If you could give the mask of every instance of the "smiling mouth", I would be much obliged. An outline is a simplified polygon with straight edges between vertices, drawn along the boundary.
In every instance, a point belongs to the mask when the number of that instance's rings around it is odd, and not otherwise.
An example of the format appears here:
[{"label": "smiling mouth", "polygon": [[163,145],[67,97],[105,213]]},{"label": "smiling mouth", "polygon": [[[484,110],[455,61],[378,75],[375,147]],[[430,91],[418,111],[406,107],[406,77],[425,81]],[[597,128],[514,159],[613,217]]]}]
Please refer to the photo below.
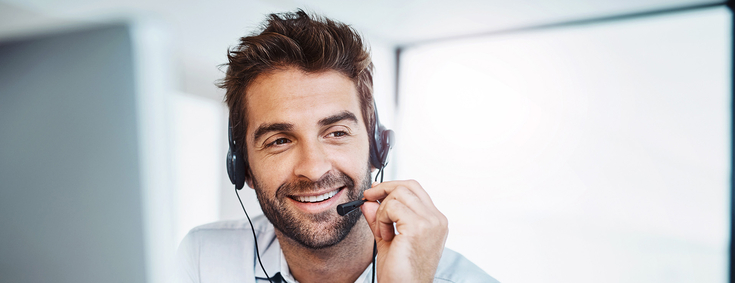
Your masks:
[{"label": "smiling mouth", "polygon": [[323,194],[318,196],[291,196],[291,198],[297,201],[304,203],[316,203],[324,201],[329,199],[336,195],[340,190],[344,188],[345,187],[341,187],[337,189]]}]

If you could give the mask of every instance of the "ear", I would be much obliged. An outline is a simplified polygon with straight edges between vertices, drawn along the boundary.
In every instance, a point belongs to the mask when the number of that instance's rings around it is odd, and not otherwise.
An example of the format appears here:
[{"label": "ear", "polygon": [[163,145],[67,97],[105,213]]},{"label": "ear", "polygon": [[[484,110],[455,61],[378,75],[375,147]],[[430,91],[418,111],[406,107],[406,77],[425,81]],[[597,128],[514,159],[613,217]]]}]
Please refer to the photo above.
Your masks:
[{"label": "ear", "polygon": [[254,189],[253,183],[251,178],[247,178],[245,182],[246,182],[247,186],[252,189]]}]

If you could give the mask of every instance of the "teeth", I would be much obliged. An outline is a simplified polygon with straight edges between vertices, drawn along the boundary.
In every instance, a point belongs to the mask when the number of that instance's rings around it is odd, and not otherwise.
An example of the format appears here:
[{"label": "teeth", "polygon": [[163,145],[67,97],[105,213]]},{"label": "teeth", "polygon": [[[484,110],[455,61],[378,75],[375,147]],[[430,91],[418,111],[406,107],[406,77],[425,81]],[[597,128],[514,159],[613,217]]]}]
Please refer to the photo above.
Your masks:
[{"label": "teeth", "polygon": [[311,202],[311,203],[315,202],[319,202],[330,198],[337,194],[338,190],[340,189],[329,192],[328,192],[322,195],[316,196],[300,196],[296,197],[298,201],[303,202]]}]

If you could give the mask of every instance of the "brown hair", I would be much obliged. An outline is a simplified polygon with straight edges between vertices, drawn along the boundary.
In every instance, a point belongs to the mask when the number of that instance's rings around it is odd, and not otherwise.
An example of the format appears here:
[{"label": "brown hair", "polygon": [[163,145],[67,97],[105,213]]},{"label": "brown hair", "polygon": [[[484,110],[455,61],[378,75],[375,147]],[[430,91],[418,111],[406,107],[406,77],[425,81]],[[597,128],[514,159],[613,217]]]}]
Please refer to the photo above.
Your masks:
[{"label": "brown hair", "polygon": [[375,121],[372,87],[372,78],[373,66],[370,55],[359,34],[348,25],[317,16],[310,16],[302,10],[291,13],[270,14],[264,24],[261,32],[240,39],[240,44],[228,51],[228,64],[225,78],[217,84],[226,90],[225,100],[229,108],[234,139],[240,152],[246,153],[245,143],[246,123],[246,93],[249,84],[259,75],[276,70],[291,67],[307,72],[319,72],[329,70],[336,70],[354,81],[358,93],[362,114],[369,136],[373,137]]}]

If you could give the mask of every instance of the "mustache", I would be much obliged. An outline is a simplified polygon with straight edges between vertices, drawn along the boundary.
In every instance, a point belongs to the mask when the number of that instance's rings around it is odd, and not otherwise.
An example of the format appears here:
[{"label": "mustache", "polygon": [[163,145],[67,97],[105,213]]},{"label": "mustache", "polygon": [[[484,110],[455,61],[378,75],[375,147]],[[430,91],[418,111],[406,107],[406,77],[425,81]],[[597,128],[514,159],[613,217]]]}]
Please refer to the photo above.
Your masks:
[{"label": "mustache", "polygon": [[281,184],[276,191],[276,197],[286,197],[293,194],[319,190],[325,188],[332,188],[344,186],[348,188],[354,188],[354,180],[342,172],[333,172],[331,171],[319,178],[319,180],[315,181],[307,180],[309,179],[300,178],[294,181]]}]

